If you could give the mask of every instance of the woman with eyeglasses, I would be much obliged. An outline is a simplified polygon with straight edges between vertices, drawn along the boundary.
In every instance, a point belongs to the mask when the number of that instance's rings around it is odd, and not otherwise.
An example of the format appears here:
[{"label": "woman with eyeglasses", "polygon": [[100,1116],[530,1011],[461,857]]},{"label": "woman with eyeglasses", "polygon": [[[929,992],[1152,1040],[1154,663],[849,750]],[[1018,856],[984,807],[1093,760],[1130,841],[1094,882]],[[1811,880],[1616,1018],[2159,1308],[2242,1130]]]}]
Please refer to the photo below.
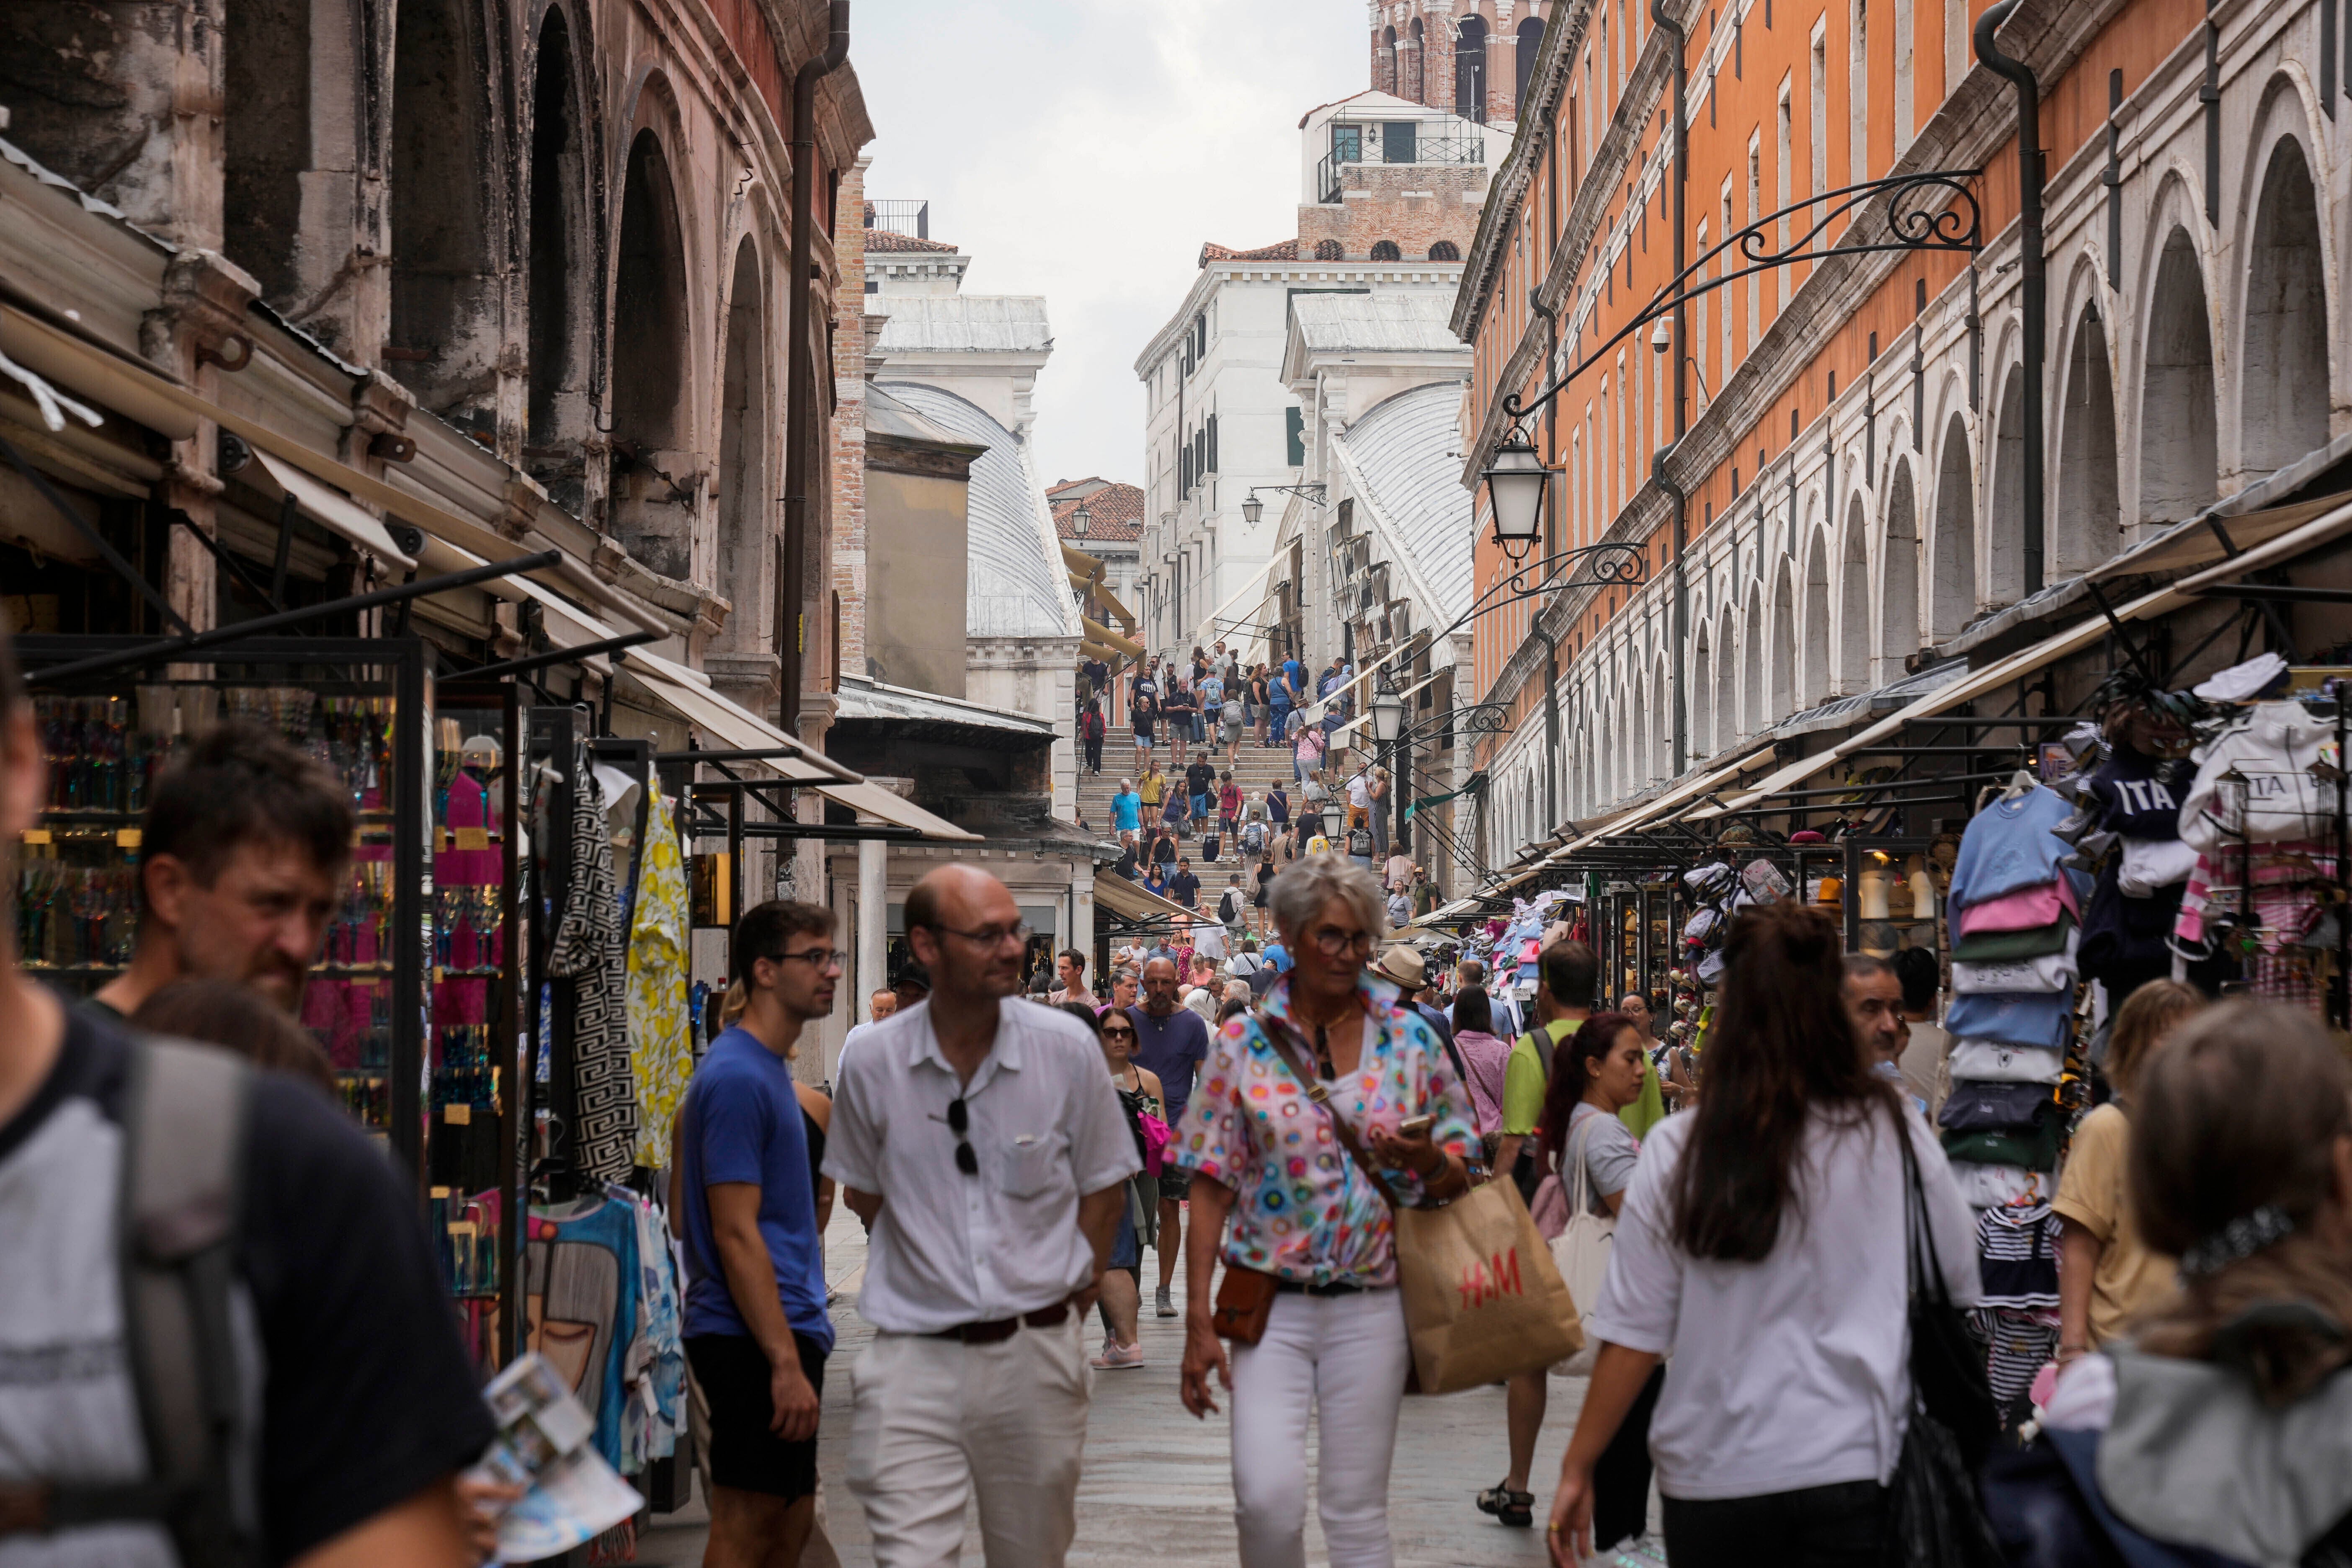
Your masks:
[{"label": "woman with eyeglasses", "polygon": [[[1273,918],[1296,964],[1270,987],[1262,1011],[1229,1020],[1214,1039],[1168,1158],[1192,1172],[1186,1346],[1181,1397],[1197,1417],[1217,1409],[1212,1378],[1232,1392],[1233,1481],[1243,1568],[1289,1568],[1304,1563],[1307,1425],[1319,1424],[1318,1508],[1333,1568],[1385,1568],[1393,1562],[1386,1503],[1401,1397],[1412,1358],[1398,1286],[1391,1203],[1363,1167],[1375,1164],[1398,1201],[1421,1205],[1467,1191],[1466,1158],[1477,1137],[1468,1099],[1427,1022],[1398,1005],[1394,989],[1366,975],[1367,958],[1385,932],[1379,886],[1369,873],[1334,856],[1297,863],[1274,879]],[[1229,1291],[1272,1291],[1271,1310],[1262,1338],[1227,1352],[1213,1327],[1212,1279],[1223,1260]]]},{"label": "woman with eyeglasses", "polygon": [[[1103,1349],[1089,1363],[1098,1370],[1136,1369],[1145,1364],[1139,1334],[1141,1245],[1157,1242],[1158,1186],[1155,1175],[1140,1173],[1129,1181],[1127,1204],[1115,1238],[1098,1306],[1106,1334]],[[1108,1011],[1100,1016],[1080,1003],[1064,1006],[1098,1031],[1113,1082],[1141,1159],[1150,1158],[1144,1118],[1149,1117],[1163,1141],[1166,1135],[1161,1081],[1133,1060],[1139,1039],[1135,1023],[1121,1011]]]}]

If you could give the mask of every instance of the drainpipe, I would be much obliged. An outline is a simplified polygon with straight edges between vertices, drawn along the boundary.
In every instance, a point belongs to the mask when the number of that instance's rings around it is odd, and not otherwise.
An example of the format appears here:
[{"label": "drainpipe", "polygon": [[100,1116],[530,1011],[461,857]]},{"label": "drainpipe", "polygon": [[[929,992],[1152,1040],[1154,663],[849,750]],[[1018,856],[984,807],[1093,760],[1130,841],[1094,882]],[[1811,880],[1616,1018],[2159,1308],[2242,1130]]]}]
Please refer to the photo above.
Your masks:
[{"label": "drainpipe", "polygon": [[849,46],[849,0],[831,0],[831,36],[828,48],[799,68],[793,87],[793,220],[786,350],[788,371],[783,537],[776,621],[782,668],[782,728],[798,734],[807,630],[804,608],[811,461],[807,452],[815,433],[815,363],[809,342],[813,228],[818,220],[816,206],[817,164],[814,138],[814,91],[817,81],[845,61]]},{"label": "drainpipe", "polygon": [[[1677,449],[1687,430],[1686,368],[1689,363],[1686,300],[1679,288],[1673,310],[1674,446],[1654,458],[1653,478],[1673,497],[1673,637],[1676,652],[1673,664],[1673,772],[1678,777],[1689,767],[1688,700],[1685,668],[1688,646],[1688,589],[1685,560],[1687,543],[1687,500],[1684,491],[1665,477],[1664,458]],[[1687,176],[1686,96],[1687,89],[1686,33],[1668,10],[1668,0],[1652,0],[1653,21],[1674,38],[1672,124],[1675,140],[1674,160],[1672,267],[1678,280],[1687,264],[1685,207]]]},{"label": "drainpipe", "polygon": [[2015,86],[2021,204],[2021,280],[2022,296],[2023,418],[2023,594],[2029,596],[2043,587],[2044,563],[2043,510],[2043,375],[2046,295],[2043,237],[2042,162],[2038,135],[2038,85],[2027,64],[2000,50],[1995,33],[2017,9],[2021,0],[2000,0],[1979,17],[1972,37],[1978,59]]}]

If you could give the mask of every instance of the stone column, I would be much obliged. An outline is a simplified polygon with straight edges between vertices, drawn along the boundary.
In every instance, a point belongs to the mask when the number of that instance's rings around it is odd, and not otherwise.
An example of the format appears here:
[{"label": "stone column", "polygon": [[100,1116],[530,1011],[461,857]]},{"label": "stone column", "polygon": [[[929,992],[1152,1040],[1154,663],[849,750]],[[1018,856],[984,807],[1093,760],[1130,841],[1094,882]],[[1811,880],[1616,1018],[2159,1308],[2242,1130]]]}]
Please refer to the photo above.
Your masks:
[{"label": "stone column", "polygon": [[866,995],[887,984],[887,841],[865,839],[857,844],[858,893],[856,942],[856,988],[846,1003],[853,1021],[864,1020]]}]

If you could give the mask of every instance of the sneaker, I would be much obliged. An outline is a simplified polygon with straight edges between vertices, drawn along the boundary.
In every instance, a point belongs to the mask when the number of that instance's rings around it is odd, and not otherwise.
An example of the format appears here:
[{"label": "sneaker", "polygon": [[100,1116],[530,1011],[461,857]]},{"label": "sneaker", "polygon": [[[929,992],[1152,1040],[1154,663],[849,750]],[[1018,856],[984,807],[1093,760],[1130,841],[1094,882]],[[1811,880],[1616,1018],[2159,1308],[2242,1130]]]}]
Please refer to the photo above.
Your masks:
[{"label": "sneaker", "polygon": [[1156,1315],[1160,1318],[1172,1318],[1179,1315],[1173,1303],[1171,1287],[1162,1286],[1156,1289],[1154,1300]]},{"label": "sneaker", "polygon": [[1107,1346],[1103,1352],[1090,1359],[1090,1365],[1098,1370],[1121,1370],[1140,1368],[1145,1365],[1144,1354],[1139,1343],[1125,1347]]}]

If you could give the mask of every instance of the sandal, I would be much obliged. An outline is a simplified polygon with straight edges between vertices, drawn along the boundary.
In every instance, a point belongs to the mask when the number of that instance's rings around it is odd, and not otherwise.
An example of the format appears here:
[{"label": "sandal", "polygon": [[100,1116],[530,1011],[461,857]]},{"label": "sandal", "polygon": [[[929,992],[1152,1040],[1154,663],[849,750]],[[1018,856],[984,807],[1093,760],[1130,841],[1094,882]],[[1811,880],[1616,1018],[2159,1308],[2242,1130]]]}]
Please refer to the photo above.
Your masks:
[{"label": "sandal", "polygon": [[1531,1528],[1533,1521],[1532,1508],[1535,1500],[1531,1492],[1512,1490],[1499,1483],[1477,1494],[1475,1501],[1481,1511],[1495,1515],[1502,1524],[1517,1528]]}]

